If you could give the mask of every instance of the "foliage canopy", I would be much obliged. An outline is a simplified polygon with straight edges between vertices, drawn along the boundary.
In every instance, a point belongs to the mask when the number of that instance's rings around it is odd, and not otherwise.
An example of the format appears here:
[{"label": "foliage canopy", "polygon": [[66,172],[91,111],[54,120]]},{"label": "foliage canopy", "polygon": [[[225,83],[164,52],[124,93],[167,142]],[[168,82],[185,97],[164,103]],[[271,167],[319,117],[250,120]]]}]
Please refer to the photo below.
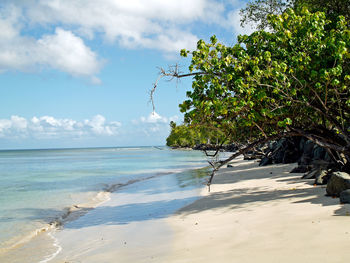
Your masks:
[{"label": "foliage canopy", "polygon": [[191,54],[192,58],[189,70],[193,76],[192,90],[187,93],[188,100],[184,101],[180,106],[181,111],[185,113],[185,122],[192,124],[211,126],[222,130],[236,142],[250,142],[263,138],[269,138],[286,132],[304,136],[338,154],[350,155],[350,77],[349,64],[350,30],[343,15],[334,20],[329,20],[323,12],[311,13],[305,8],[297,13],[292,9],[288,9],[280,15],[269,15],[268,21],[273,30],[269,32],[261,30],[248,35],[239,36],[237,44],[231,47],[219,43],[216,37],[212,36],[209,44],[200,39],[194,52],[182,50],[181,55],[185,57]]}]

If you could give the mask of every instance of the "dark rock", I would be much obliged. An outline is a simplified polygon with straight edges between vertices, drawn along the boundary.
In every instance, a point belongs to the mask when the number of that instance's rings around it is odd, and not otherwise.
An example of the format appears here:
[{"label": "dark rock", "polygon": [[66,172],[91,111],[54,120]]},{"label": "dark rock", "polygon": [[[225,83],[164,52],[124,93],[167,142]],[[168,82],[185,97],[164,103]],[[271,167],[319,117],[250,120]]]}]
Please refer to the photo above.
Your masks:
[{"label": "dark rock", "polygon": [[309,140],[305,142],[303,154],[307,155],[312,156],[313,150],[315,144],[310,140]]},{"label": "dark rock", "polygon": [[227,168],[230,168],[234,166],[230,164],[229,164],[228,163]]},{"label": "dark rock", "polygon": [[326,152],[324,158],[325,161],[330,162],[332,161],[332,159],[328,152]]},{"label": "dark rock", "polygon": [[315,174],[315,184],[318,185],[322,185],[327,184],[327,182],[331,176],[331,174],[326,170],[320,169],[316,169],[317,172]]},{"label": "dark rock", "polygon": [[220,146],[215,144],[198,144],[191,148],[194,150],[198,150],[205,151],[203,150],[210,151],[215,151],[219,149],[221,151],[234,152],[239,148],[234,144],[232,144]]},{"label": "dark rock", "polygon": [[284,151],[282,150],[277,151],[273,156],[273,159],[274,163],[278,164],[279,163],[283,163],[284,155]]},{"label": "dark rock", "polygon": [[290,137],[286,138],[283,138],[274,144],[272,148],[273,149],[270,156],[268,157],[272,157],[273,163],[291,163],[295,162],[299,159],[300,155],[299,146],[299,141],[300,139],[296,137]]},{"label": "dark rock", "polygon": [[313,153],[314,143],[312,141],[308,140],[307,140],[304,145],[302,154],[298,163],[298,164],[302,164],[306,165],[311,163],[313,157]]},{"label": "dark rock", "polygon": [[286,150],[283,157],[283,163],[285,164],[289,163],[293,163],[297,161],[300,157],[299,151],[298,153],[295,148],[291,150]]},{"label": "dark rock", "polygon": [[237,151],[238,148],[237,145],[233,144],[229,144],[229,145],[224,146],[224,150],[229,152],[233,152]]},{"label": "dark rock", "polygon": [[272,151],[274,146],[276,143],[276,141],[269,141],[271,142],[267,142],[263,148],[264,153],[268,153]]},{"label": "dark rock", "polygon": [[300,139],[299,146],[299,150],[302,154],[304,151],[304,147],[307,140],[306,138],[302,137]]},{"label": "dark rock", "polygon": [[292,173],[305,173],[309,171],[310,171],[310,166],[304,165],[300,165],[296,167],[289,172]]},{"label": "dark rock", "polygon": [[322,169],[326,170],[324,169],[329,169],[331,166],[332,165],[328,162],[324,160],[313,160],[312,162],[312,166],[315,168]]},{"label": "dark rock", "polygon": [[317,172],[318,174],[318,169],[314,169],[312,170],[307,173],[303,175],[301,179],[315,179],[316,177]]},{"label": "dark rock", "polygon": [[259,166],[265,166],[271,164],[272,164],[272,159],[268,157],[264,157],[264,159],[263,157],[259,164]]},{"label": "dark rock", "polygon": [[326,151],[323,147],[317,146],[315,146],[313,150],[313,160],[324,160],[326,152]]},{"label": "dark rock", "polygon": [[333,196],[339,196],[341,192],[347,189],[350,189],[350,176],[348,173],[342,172],[336,172],[332,173],[330,178],[328,181],[326,191],[328,195]]},{"label": "dark rock", "polygon": [[[264,159],[263,156],[255,156],[251,152],[245,159],[263,158],[265,161],[261,161],[261,165],[271,164],[270,162],[278,164],[279,163],[292,163],[297,162],[301,166],[300,171],[296,170],[292,172],[306,172],[309,170],[305,170],[305,166],[308,166],[316,160],[325,160],[328,156],[327,151],[323,148],[319,146],[314,144],[311,140],[307,140],[306,138],[302,137],[294,136],[296,137],[289,137],[283,138],[275,142],[270,142],[266,148],[260,147],[259,153],[264,153],[265,156],[271,160]],[[317,165],[313,167],[320,167]]]},{"label": "dark rock", "polygon": [[269,149],[273,151],[277,148],[278,144],[278,142],[276,141],[271,141],[269,144]]},{"label": "dark rock", "polygon": [[350,189],[349,189],[342,191],[340,194],[340,202],[343,203],[350,203]]},{"label": "dark rock", "polygon": [[298,162],[299,165],[307,165],[311,163],[312,159],[312,157],[308,155],[304,154],[302,154]]}]

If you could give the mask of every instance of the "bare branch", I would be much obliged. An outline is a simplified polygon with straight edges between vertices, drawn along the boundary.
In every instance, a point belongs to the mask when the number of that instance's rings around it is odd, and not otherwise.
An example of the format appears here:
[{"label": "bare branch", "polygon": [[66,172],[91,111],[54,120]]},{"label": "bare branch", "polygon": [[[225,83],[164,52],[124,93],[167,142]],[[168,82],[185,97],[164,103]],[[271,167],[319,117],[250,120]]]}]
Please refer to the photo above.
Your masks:
[{"label": "bare branch", "polygon": [[149,91],[150,99],[149,101],[153,104],[152,105],[153,111],[155,111],[154,94],[157,88],[159,81],[164,78],[168,78],[167,81],[173,81],[171,80],[176,79],[178,80],[182,78],[190,77],[200,75],[215,75],[219,76],[221,74],[216,73],[202,72],[194,72],[183,74],[182,73],[178,64],[176,64],[172,66],[169,66],[168,70],[161,68],[160,69],[159,75],[154,84],[153,83],[153,88]]}]

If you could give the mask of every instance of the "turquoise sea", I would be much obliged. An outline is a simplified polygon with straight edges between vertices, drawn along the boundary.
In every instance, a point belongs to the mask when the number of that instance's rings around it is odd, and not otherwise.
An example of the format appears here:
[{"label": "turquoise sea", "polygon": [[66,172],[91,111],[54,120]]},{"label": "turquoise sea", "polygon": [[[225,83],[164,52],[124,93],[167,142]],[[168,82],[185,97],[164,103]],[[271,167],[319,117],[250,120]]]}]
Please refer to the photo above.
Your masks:
[{"label": "turquoise sea", "polygon": [[[197,169],[207,165],[205,156],[200,151],[189,151],[173,150],[166,147],[133,147],[131,148],[102,148],[68,149],[28,150],[6,150],[0,151],[0,254],[23,246],[42,230],[47,228],[67,213],[67,208],[92,201],[100,194],[111,191],[123,193],[123,191],[133,192],[133,189],[147,188],[148,193],[150,190],[167,192],[170,188],[174,193],[180,189],[202,188],[207,174],[207,169]],[[176,202],[173,210],[179,208],[193,199],[182,202]]]}]

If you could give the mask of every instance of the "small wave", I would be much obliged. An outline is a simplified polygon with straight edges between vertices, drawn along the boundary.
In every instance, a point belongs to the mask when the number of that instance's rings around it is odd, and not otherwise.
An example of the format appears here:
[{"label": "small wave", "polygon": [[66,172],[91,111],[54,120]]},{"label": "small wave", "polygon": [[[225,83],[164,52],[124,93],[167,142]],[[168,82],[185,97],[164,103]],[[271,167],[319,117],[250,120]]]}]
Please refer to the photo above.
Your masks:
[{"label": "small wave", "polygon": [[62,250],[62,248],[59,243],[58,239],[54,237],[54,231],[53,231],[48,234],[53,240],[54,241],[53,246],[57,248],[57,250],[52,254],[48,256],[43,260],[38,263],[46,263],[50,261],[56,257]]},{"label": "small wave", "polygon": [[55,252],[38,263],[47,263],[53,259],[61,252],[62,248],[59,244],[58,240],[54,237],[54,233],[58,230],[62,228],[67,223],[75,220],[86,214],[93,209],[102,204],[110,200],[110,194],[117,191],[121,188],[140,182],[152,179],[154,178],[171,174],[175,174],[183,172],[187,170],[192,170],[200,168],[203,168],[203,166],[199,166],[197,167],[187,167],[180,169],[174,169],[170,171],[167,169],[158,172],[148,176],[144,176],[139,178],[131,179],[125,182],[121,183],[117,183],[106,185],[103,187],[102,191],[99,191],[94,198],[90,201],[86,203],[79,204],[75,204],[70,207],[65,208],[59,215],[43,227],[35,230],[30,233],[24,237],[14,243],[14,240],[10,240],[8,243],[13,245],[4,248],[0,248],[0,254],[5,253],[10,250],[13,250],[19,248],[28,242],[42,234],[46,233],[53,241],[53,246],[57,248]]},{"label": "small wave", "polygon": [[20,247],[33,239],[41,234],[45,233],[52,230],[56,228],[55,224],[54,224],[48,223],[50,224],[46,224],[44,227],[36,229],[33,231],[24,236],[20,237],[15,237],[7,241],[6,243],[10,245],[6,246],[5,246],[1,248],[0,249],[0,254],[6,253],[6,252]]},{"label": "small wave", "polygon": [[42,227],[35,230],[21,237],[15,237],[5,242],[10,245],[6,245],[0,249],[0,254],[4,254],[9,251],[17,249],[21,247],[35,238],[42,234],[47,233],[54,241],[53,246],[58,248],[57,251],[57,255],[60,251],[58,241],[54,238],[53,233],[59,229],[67,222],[75,220],[84,215],[89,211],[93,209],[97,206],[109,200],[109,192],[101,191],[93,198],[90,202],[72,206],[64,209],[60,215],[50,222],[46,224]]},{"label": "small wave", "polygon": [[61,214],[42,227],[35,230],[21,237],[15,237],[7,241],[4,247],[0,248],[0,254],[6,253],[8,251],[13,250],[19,248],[23,245],[30,241],[41,234],[50,232],[49,235],[54,239],[52,233],[57,230],[61,228],[65,223],[73,221],[79,218],[98,206],[107,201],[110,200],[110,193],[117,191],[119,188],[123,187],[142,181],[157,177],[163,175],[170,174],[170,172],[163,172],[151,176],[128,180],[127,182],[123,183],[118,183],[105,186],[102,191],[99,191],[94,198],[90,201],[86,203],[79,204],[75,204],[70,207],[64,208]]},{"label": "small wave", "polygon": [[124,151],[137,150],[141,150],[144,148],[134,147],[121,147],[119,148],[120,147],[111,149],[113,151]]}]

